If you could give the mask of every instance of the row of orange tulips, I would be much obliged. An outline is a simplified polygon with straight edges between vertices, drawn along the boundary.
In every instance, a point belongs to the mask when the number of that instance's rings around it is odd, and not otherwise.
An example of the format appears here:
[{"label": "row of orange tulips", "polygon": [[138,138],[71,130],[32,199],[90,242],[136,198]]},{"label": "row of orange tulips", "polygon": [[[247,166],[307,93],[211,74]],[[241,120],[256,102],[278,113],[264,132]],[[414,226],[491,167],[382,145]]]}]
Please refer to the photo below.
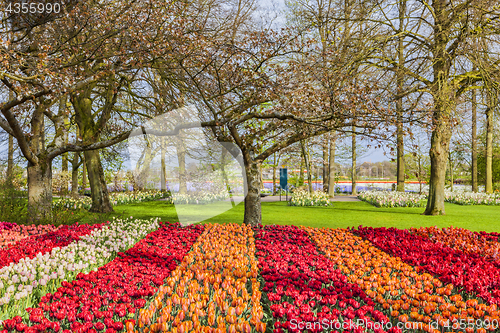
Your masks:
[{"label": "row of orange tulips", "polygon": [[450,330],[462,332],[484,332],[498,329],[499,312],[495,304],[488,306],[480,299],[468,294],[458,292],[452,284],[445,285],[438,279],[427,273],[422,273],[404,262],[399,257],[394,257],[378,249],[370,242],[352,234],[348,230],[338,229],[326,229],[304,228],[319,247],[349,279],[352,283],[356,283],[389,314],[394,322],[410,322],[420,323],[423,331],[435,333]]},{"label": "row of orange tulips", "polygon": [[209,225],[178,267],[173,271],[150,304],[139,311],[138,321],[134,326],[131,322],[127,327],[127,332],[155,333],[160,332],[182,333],[187,332],[264,332],[267,326],[261,321],[263,317],[260,287],[258,280],[258,264],[255,257],[255,245],[252,228],[235,224],[223,225]]}]

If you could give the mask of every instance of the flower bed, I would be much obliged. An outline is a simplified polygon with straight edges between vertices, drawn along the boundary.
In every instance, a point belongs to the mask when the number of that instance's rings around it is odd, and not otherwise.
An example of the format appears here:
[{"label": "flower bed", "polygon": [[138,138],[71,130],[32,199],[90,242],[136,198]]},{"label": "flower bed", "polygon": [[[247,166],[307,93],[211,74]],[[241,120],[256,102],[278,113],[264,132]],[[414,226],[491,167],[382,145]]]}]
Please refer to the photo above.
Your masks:
[{"label": "flower bed", "polygon": [[330,206],[331,203],[327,194],[323,192],[319,191],[312,192],[310,195],[308,191],[296,190],[292,194],[292,195],[290,200],[287,205],[294,206]]},{"label": "flower bed", "polygon": [[225,200],[230,197],[228,191],[223,191],[219,193],[206,193],[188,194],[184,194],[174,193],[172,197],[172,202],[177,205],[180,204],[207,204],[211,203]]},{"label": "flower bed", "polygon": [[413,193],[389,191],[368,191],[366,192],[361,192],[358,196],[359,199],[367,202],[377,207],[421,207],[425,206],[426,196]]},{"label": "flower bed", "polygon": [[[167,280],[166,284],[146,309],[140,310],[137,325],[141,332],[186,332],[190,331],[201,332],[251,332],[251,324],[259,332],[264,332],[266,328],[262,321],[263,313],[260,301],[261,295],[259,282],[255,279],[258,273],[253,233],[250,227],[237,225],[213,225],[209,224],[198,242],[193,245],[193,249]],[[132,326],[129,331],[133,331]]]},{"label": "flower bed", "polygon": [[445,202],[455,203],[461,205],[500,205],[500,194],[496,193],[492,194],[484,193],[462,192],[445,192]]},{"label": "flower bed", "polygon": [[[22,259],[31,259],[40,254],[42,255],[52,250],[53,248],[66,246],[74,241],[78,241],[80,237],[91,233],[94,229],[101,228],[103,224],[89,225],[83,225],[75,224],[70,226],[65,225],[54,231],[47,232],[40,235],[33,235],[22,239],[4,249],[0,249],[0,268],[8,265],[12,263],[17,263]],[[52,228],[42,228],[40,230],[48,230]],[[37,232],[40,229],[36,228]]]},{"label": "flower bed", "polygon": [[500,269],[481,256],[474,253],[467,254],[439,243],[435,243],[428,238],[413,234],[409,231],[392,228],[382,228],[360,227],[352,232],[368,240],[384,251],[401,259],[408,264],[417,266],[422,269],[437,276],[445,283],[451,283],[469,293],[475,293],[491,304],[500,303]]},{"label": "flower bed", "polygon": [[[393,327],[397,327],[398,323],[404,323],[416,329],[411,332],[421,330],[429,332],[431,328],[448,331],[463,318],[469,322],[482,322],[495,319],[498,324],[498,314],[496,305],[487,306],[481,299],[476,299],[469,295],[461,293],[453,284],[445,284],[439,279],[427,273],[421,272],[403,261],[398,257],[390,255],[374,247],[372,243],[342,229],[327,229],[305,228],[311,237],[341,271],[349,277],[350,282],[358,284],[380,307],[391,316]],[[435,326],[429,327],[431,320]]]},{"label": "flower bed", "polygon": [[[155,191],[148,191],[144,192],[133,192],[127,193],[117,192],[113,192],[109,194],[110,200],[112,205],[118,205],[149,201],[153,201],[170,197],[169,192]],[[92,198],[84,196],[86,197],[80,197],[76,199],[69,197],[62,197],[58,200],[53,203],[53,208],[81,209],[90,209],[92,205]]]},{"label": "flower bed", "polygon": [[[3,228],[0,234],[0,248],[6,248],[23,239],[32,236],[36,236],[40,235],[57,230],[59,228],[52,225],[38,225],[40,226],[32,225],[19,225],[11,223],[11,228]],[[8,222],[2,222],[1,226],[3,226]]]},{"label": "flower bed", "polygon": [[16,226],[17,226],[17,224],[9,222],[0,222],[0,232],[4,231],[5,230],[10,230]]},{"label": "flower bed", "polygon": [[186,228],[171,224],[162,224],[160,228],[150,234],[124,253],[120,252],[117,258],[100,268],[87,274],[80,273],[73,282],[64,281],[55,293],[43,296],[38,308],[28,309],[29,320],[18,324],[20,317],[4,321],[4,328],[10,331],[42,332],[49,328],[54,331],[93,332],[106,330],[107,333],[123,330],[126,326],[134,323],[133,317],[137,309],[141,309],[163,284],[165,279],[184,257],[203,230],[203,226],[194,226]]},{"label": "flower bed", "polygon": [[495,234],[474,232],[452,228],[425,228],[408,230],[361,228],[354,230],[281,226],[251,227],[244,225],[194,225],[182,228],[177,224],[128,219],[115,220],[70,244],[0,268],[0,332],[112,333],[207,332],[345,332],[394,333],[451,332],[482,333],[499,330],[498,291],[497,285],[500,269],[494,265]]},{"label": "flower bed", "polygon": [[429,238],[433,242],[442,244],[456,250],[462,251],[466,254],[473,254],[480,255],[492,262],[495,266],[500,267],[500,244],[497,239],[492,240],[487,234],[483,235],[480,233],[471,231],[466,229],[449,227],[450,228],[443,228],[431,227],[425,228],[424,227],[417,229],[411,227],[410,232],[414,234]]},{"label": "flower bed", "polygon": [[307,329],[312,332],[319,332],[326,328],[339,331],[354,331],[357,319],[365,322],[366,326],[381,323],[388,322],[388,318],[381,312],[374,308],[374,303],[358,286],[347,281],[347,277],[333,267],[332,262],[319,252],[306,233],[295,226],[267,226],[257,230],[255,236],[257,253],[262,278],[265,282],[263,291],[267,293],[267,299],[272,314],[275,319],[274,332],[302,332]]},{"label": "flower bed", "polygon": [[95,269],[114,259],[119,251],[123,251],[131,247],[139,240],[158,227],[158,222],[154,220],[137,220],[129,219],[123,220],[117,219],[102,228],[96,228],[89,235],[81,236],[79,242],[74,242],[64,247],[54,247],[51,251],[44,254],[38,253],[33,259],[21,259],[18,263],[3,267],[0,272],[0,319],[10,318],[14,314],[38,303],[42,295],[55,292],[61,285],[62,281],[72,281],[78,273],[85,272]]}]

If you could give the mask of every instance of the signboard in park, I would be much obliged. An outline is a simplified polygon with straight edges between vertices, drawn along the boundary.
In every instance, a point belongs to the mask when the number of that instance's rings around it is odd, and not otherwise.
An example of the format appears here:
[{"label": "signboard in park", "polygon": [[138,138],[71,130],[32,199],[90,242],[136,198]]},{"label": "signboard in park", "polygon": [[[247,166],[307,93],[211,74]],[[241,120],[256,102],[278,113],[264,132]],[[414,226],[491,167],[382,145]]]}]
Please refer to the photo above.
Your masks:
[{"label": "signboard in park", "polygon": [[280,171],[280,186],[282,189],[286,189],[287,187],[287,168],[281,168]]}]

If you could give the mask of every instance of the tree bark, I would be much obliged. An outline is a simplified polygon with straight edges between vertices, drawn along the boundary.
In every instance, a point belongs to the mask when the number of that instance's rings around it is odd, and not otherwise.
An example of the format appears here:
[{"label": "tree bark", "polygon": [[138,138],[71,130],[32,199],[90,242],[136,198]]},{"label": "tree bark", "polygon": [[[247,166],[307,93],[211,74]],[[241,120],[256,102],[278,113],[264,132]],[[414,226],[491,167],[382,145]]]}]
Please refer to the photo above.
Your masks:
[{"label": "tree bark", "polygon": [[90,151],[85,151],[85,160],[88,172],[89,181],[91,189],[92,203],[91,212],[104,213],[112,212],[114,211],[112,207],[107,189],[107,185],[105,180],[104,173],[100,159],[99,152],[98,150],[92,150]]},{"label": "tree bark", "polygon": [[485,173],[486,177],[485,190],[486,193],[493,193],[492,180],[492,172],[493,150],[493,106],[490,99],[486,112],[486,157],[486,168]]},{"label": "tree bark", "polygon": [[27,172],[28,192],[28,196],[27,219],[29,223],[38,223],[46,221],[51,221],[52,217],[52,170],[51,166],[52,160],[48,159],[44,154],[45,150],[44,111],[45,107],[42,103],[37,106],[33,117],[31,121],[31,126],[33,135],[29,141],[29,148],[38,158],[37,163],[28,162]]},{"label": "tree bark", "polygon": [[[430,158],[431,164],[431,171],[429,187],[429,192],[426,210],[425,210],[424,215],[445,215],[444,198],[446,169],[448,157],[448,145],[450,135],[448,135],[434,131],[431,140]],[[444,140],[447,136],[448,140]]]},{"label": "tree bark", "polygon": [[[68,153],[64,153],[62,156],[62,176],[64,180],[62,184],[61,190],[61,194],[68,194],[68,184],[66,176],[68,172]],[[59,106],[59,115],[63,115],[63,119],[64,125],[67,129],[69,126],[69,120],[68,115],[66,112],[67,95],[64,95],[64,97],[60,99]],[[65,131],[63,136],[64,144],[68,144],[68,131]]]},{"label": "tree bark", "polygon": [[[98,150],[84,151],[84,164],[83,173],[84,191],[86,186],[86,173],[88,175],[91,188],[92,204],[90,211],[102,213],[112,212],[113,209],[109,199],[109,195]],[[94,122],[92,111],[92,101],[91,97],[93,86],[89,85],[82,92],[71,96],[71,101],[74,106],[75,112],[75,116],[83,143],[95,142],[99,138],[101,129],[99,123]]]},{"label": "tree bark", "polygon": [[182,131],[180,131],[178,137],[177,135],[176,148],[179,166],[179,194],[186,194],[187,192],[186,168],[186,150],[184,142],[184,136],[182,135]]},{"label": "tree bark", "polygon": [[478,192],[478,180],[477,157],[477,100],[476,91],[472,90],[472,130],[472,160],[471,173],[472,191],[476,193]]},{"label": "tree bark", "polygon": [[273,156],[274,160],[273,167],[273,192],[272,190],[273,195],[275,195],[277,194],[276,187],[276,174],[277,164],[276,153],[274,153]]},{"label": "tree bark", "polygon": [[456,89],[449,84],[451,62],[449,60],[450,55],[448,49],[448,44],[450,36],[449,31],[449,16],[447,7],[448,1],[436,1],[431,4],[435,13],[434,32],[434,44],[432,45],[433,67],[433,81],[431,87],[434,104],[434,108],[432,118],[433,131],[432,131],[430,152],[431,170],[428,200],[424,215],[445,215],[444,199],[446,169],[448,160],[449,144],[452,135],[450,119],[452,115],[452,111],[455,107],[455,97]]},{"label": "tree bark", "polygon": [[[401,94],[403,93],[404,74],[400,69],[396,73],[398,99],[396,101],[397,133],[396,137],[397,145],[397,191],[401,192],[405,192],[405,173],[404,150],[403,111],[403,102]],[[399,30],[400,34],[398,38],[398,61],[401,69],[404,65],[405,60],[404,55],[404,37],[402,33],[406,10],[406,0],[402,0],[398,5],[399,9]]]},{"label": "tree bark", "polygon": [[8,135],[8,149],[7,168],[7,172],[6,176],[8,183],[9,181],[12,185],[13,177],[13,168],[14,162],[13,164],[14,146],[14,138],[12,135]]},{"label": "tree bark", "polygon": [[259,169],[259,176],[260,178],[261,190],[265,189],[264,188],[263,175],[263,171],[261,166]]},{"label": "tree bark", "polygon": [[[6,178],[9,183],[12,184],[13,178],[13,169],[14,163],[13,159],[14,151],[14,138],[12,135],[8,134],[8,152]],[[9,94],[9,98],[10,100],[14,98],[15,94],[11,91]]]},{"label": "tree bark", "polygon": [[141,168],[136,181],[138,189],[143,190],[147,188],[148,178],[150,174],[151,164],[154,158],[158,152],[161,148],[161,145],[153,150],[149,143],[142,157],[144,158],[140,164],[138,160],[137,167],[141,164]]},{"label": "tree bark", "polygon": [[323,188],[323,192],[328,193],[329,193],[328,189],[329,181],[329,176],[328,167],[329,163],[328,158],[328,142],[326,137],[325,136],[322,147],[323,159],[322,172]]},{"label": "tree bark", "polygon": [[[352,195],[357,195],[356,186],[356,157],[356,135],[353,133],[352,138],[352,165],[351,169],[352,187]],[[353,131],[354,132],[355,131],[355,127],[353,125]]]},{"label": "tree bark", "polygon": [[83,159],[82,176],[82,191],[85,191],[87,184],[87,170],[85,154],[83,154]]},{"label": "tree bark", "polygon": [[330,140],[329,164],[328,177],[329,181],[328,186],[328,193],[329,197],[333,197],[334,195],[335,179],[335,158],[336,144],[336,140],[337,136],[333,135]]},{"label": "tree bark", "polygon": [[296,187],[298,187],[301,182],[303,184],[304,177],[303,176],[303,171],[304,165],[303,167],[304,159],[302,155],[301,156],[300,164],[299,177],[297,178]]},{"label": "tree bark", "polygon": [[312,187],[312,180],[311,171],[310,160],[308,154],[308,153],[306,150],[306,145],[305,140],[301,140],[302,155],[303,155],[304,160],[307,174],[308,184],[308,191],[310,195],[313,192]]},{"label": "tree bark", "polygon": [[161,186],[160,184],[161,191],[166,191],[166,168],[165,153],[166,153],[164,145],[165,144],[165,140],[162,138],[161,137],[162,142],[161,149],[160,148],[161,158],[161,174],[160,178]]},{"label": "tree bark", "polygon": [[51,161],[47,160],[39,159],[39,163],[35,165],[29,162],[28,163],[27,173],[28,189],[28,201],[27,218],[29,223],[51,222],[52,216],[52,176]]},{"label": "tree bark", "polygon": [[453,189],[454,181],[454,176],[453,174],[454,170],[453,165],[453,161],[451,155],[451,153],[448,153],[449,159],[449,163],[450,169],[449,167],[450,175],[450,189],[452,193],[454,189],[454,187]]},{"label": "tree bark", "polygon": [[80,163],[79,162],[79,154],[76,152],[73,153],[72,166],[72,179],[71,192],[71,196],[76,197],[78,196],[78,172]]},{"label": "tree bark", "polygon": [[422,192],[423,185],[422,183],[423,179],[422,174],[421,157],[420,153],[418,156],[418,171],[419,189],[419,193],[421,196]]},{"label": "tree bark", "polygon": [[259,174],[260,167],[260,163],[245,159],[244,158],[245,169],[247,181],[247,194],[245,198],[245,202],[244,223],[253,226],[257,226],[262,224],[261,203],[260,192],[261,184]]}]

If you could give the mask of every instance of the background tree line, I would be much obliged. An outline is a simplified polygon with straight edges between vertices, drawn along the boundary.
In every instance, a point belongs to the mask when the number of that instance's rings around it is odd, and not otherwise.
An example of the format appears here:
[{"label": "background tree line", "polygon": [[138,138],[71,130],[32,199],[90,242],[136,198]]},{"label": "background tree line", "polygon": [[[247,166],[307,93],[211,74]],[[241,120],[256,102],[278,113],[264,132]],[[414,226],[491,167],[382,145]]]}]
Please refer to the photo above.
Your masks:
[{"label": "background tree line", "polygon": [[[288,2],[285,22],[277,24],[262,19],[261,10],[252,0],[142,1],[104,1],[66,2],[59,14],[2,13],[0,29],[0,97],[0,127],[9,135],[9,147],[17,146],[27,164],[28,209],[30,221],[37,222],[52,215],[52,162],[62,157],[61,167],[76,177],[78,168],[85,168],[92,194],[92,212],[112,212],[102,162],[103,150],[126,141],[131,133],[149,120],[187,105],[196,105],[203,128],[212,140],[234,143],[240,151],[247,177],[248,193],[245,199],[245,223],[260,224],[260,169],[265,161],[295,144],[300,146],[306,170],[311,168],[307,147],[308,140],[321,135],[325,183],[332,185],[337,141],[349,137],[353,148],[357,146],[356,138],[361,136],[377,145],[395,142],[398,190],[404,190],[405,169],[404,158],[405,140],[412,140],[414,133],[426,131],[430,134],[429,157],[430,161],[429,198],[425,214],[444,214],[444,191],[452,136],[464,114],[472,112],[471,142],[473,183],[478,179],[477,114],[483,112],[486,117],[485,174],[487,191],[492,191],[493,127],[498,98],[498,7],[493,0],[436,1],[322,0]],[[193,125],[187,122],[167,131],[155,131],[158,137],[173,135]],[[352,177],[355,190],[356,149],[352,149]]]}]

